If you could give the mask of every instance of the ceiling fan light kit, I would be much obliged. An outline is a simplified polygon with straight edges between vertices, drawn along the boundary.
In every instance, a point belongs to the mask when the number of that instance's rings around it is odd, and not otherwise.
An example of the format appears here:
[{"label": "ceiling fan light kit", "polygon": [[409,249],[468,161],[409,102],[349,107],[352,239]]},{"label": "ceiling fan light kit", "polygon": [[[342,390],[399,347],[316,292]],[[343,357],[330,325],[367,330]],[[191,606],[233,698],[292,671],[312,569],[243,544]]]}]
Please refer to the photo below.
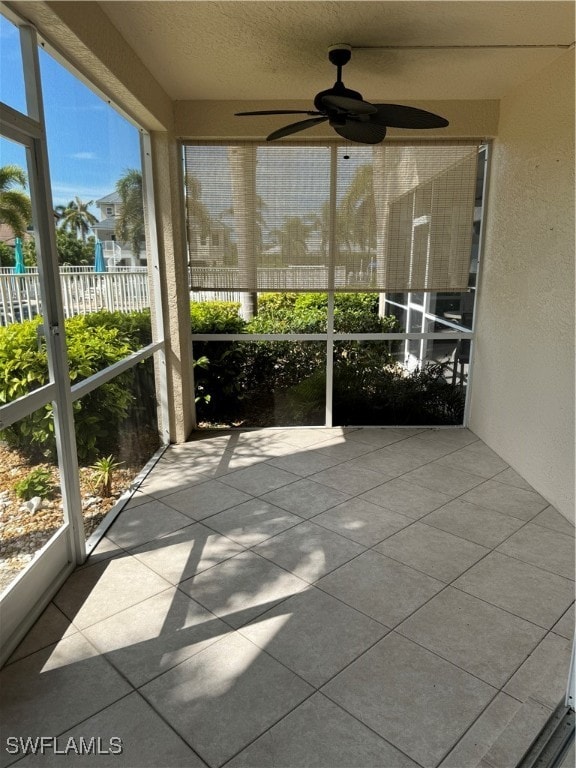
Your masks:
[{"label": "ceiling fan light kit", "polygon": [[337,68],[337,78],[333,87],[319,92],[313,99],[315,110],[268,110],[236,113],[237,116],[271,115],[276,114],[304,114],[311,117],[287,125],[267,135],[267,141],[274,141],[327,121],[338,134],[349,141],[365,144],[376,144],[383,141],[388,127],[411,129],[443,128],[449,124],[446,119],[433,113],[412,107],[393,104],[372,104],[364,100],[359,92],[346,88],[342,80],[342,67],[350,60],[352,48],[347,44],[337,44],[328,48],[328,58]]}]

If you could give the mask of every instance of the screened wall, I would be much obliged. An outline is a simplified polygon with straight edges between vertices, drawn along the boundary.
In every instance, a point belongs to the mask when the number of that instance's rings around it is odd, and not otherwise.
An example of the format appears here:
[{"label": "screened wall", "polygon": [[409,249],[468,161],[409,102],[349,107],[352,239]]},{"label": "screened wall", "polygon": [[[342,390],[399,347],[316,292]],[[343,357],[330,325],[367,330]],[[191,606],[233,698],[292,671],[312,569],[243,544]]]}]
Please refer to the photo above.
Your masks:
[{"label": "screened wall", "polygon": [[193,144],[184,146],[185,183],[197,421],[202,426],[328,426],[389,425],[420,426],[465,424],[486,158],[486,148],[472,141],[400,143],[374,147],[327,144]]},{"label": "screened wall", "polygon": [[373,147],[310,143],[273,145],[250,142],[227,144],[189,144],[184,151],[188,239],[192,287],[218,291],[232,286],[241,291],[289,290],[294,291],[464,291],[468,285],[477,171],[478,142],[397,142]]}]

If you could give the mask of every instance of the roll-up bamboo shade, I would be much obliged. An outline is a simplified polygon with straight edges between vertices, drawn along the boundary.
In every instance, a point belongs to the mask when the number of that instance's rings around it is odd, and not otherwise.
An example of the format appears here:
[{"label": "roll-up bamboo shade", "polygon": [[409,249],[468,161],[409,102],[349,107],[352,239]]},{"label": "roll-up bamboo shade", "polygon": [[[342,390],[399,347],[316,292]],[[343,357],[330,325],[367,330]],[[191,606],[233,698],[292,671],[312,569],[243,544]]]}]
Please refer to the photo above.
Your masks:
[{"label": "roll-up bamboo shade", "polygon": [[250,292],[272,290],[302,291],[351,290],[406,291],[462,291],[467,290],[471,250],[477,167],[478,141],[395,143],[367,147],[308,143],[274,145],[251,142],[213,144],[193,143],[185,146],[185,188],[189,255],[193,287],[208,290],[232,289]]}]

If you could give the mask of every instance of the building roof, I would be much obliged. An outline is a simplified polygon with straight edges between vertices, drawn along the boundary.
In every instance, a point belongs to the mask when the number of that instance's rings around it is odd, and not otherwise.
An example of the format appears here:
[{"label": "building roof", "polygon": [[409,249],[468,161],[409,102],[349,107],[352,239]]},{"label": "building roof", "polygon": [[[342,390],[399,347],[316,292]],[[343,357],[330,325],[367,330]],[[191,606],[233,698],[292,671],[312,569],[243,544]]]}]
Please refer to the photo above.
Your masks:
[{"label": "building roof", "polygon": [[116,192],[113,192],[95,201],[95,204],[99,206],[106,204],[118,204],[122,203],[120,195]]},{"label": "building roof", "polygon": [[91,228],[95,230],[98,229],[102,229],[112,231],[114,231],[116,227],[116,221],[115,217],[108,217],[94,224]]}]

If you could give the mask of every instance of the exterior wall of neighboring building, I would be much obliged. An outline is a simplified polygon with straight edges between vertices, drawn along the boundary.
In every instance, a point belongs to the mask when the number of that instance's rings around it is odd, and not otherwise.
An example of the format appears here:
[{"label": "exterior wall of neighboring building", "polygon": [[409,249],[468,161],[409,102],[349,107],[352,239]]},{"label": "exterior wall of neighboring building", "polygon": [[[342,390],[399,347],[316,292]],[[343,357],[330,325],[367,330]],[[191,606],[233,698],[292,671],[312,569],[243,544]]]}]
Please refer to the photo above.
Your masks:
[{"label": "exterior wall of neighboring building", "polygon": [[121,200],[113,193],[96,201],[95,205],[99,208],[100,216],[100,221],[92,227],[94,237],[102,242],[106,264],[110,268],[117,266],[146,266],[146,253],[145,242],[141,243],[140,257],[134,257],[130,243],[122,242],[117,239],[115,234],[116,218],[120,213]]},{"label": "exterior wall of neighboring building", "polygon": [[494,146],[483,273],[480,292],[471,407],[471,429],[489,445],[567,517],[574,520],[574,365],[575,359],[574,336],[574,54],[572,50],[501,101],[499,134]]}]

